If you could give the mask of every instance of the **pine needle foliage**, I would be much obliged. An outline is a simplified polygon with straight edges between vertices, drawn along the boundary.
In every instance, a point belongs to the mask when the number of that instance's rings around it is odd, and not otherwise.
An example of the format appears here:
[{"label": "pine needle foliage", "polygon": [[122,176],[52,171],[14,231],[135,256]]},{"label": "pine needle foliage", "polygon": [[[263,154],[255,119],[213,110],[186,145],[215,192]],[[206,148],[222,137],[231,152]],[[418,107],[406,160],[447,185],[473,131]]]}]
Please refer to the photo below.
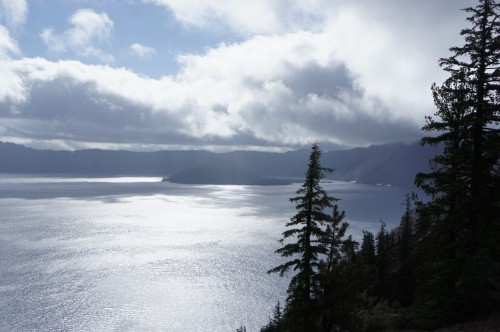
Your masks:
[{"label": "pine needle foliage", "polygon": [[333,202],[339,199],[331,197],[322,187],[320,182],[324,178],[326,173],[332,172],[332,169],[322,167],[320,162],[321,152],[316,142],[312,146],[304,182],[296,192],[297,196],[289,199],[295,205],[297,212],[286,225],[287,230],[283,232],[281,242],[283,246],[275,252],[290,260],[268,271],[268,273],[279,273],[280,277],[293,270],[294,274],[289,285],[287,303],[287,312],[294,317],[300,317],[302,321],[296,323],[305,326],[312,324],[314,312],[313,294],[319,293],[318,284],[315,277],[318,273],[322,255],[327,254],[327,248],[322,239],[328,237],[326,224],[332,223],[332,216],[325,212],[333,207]]}]

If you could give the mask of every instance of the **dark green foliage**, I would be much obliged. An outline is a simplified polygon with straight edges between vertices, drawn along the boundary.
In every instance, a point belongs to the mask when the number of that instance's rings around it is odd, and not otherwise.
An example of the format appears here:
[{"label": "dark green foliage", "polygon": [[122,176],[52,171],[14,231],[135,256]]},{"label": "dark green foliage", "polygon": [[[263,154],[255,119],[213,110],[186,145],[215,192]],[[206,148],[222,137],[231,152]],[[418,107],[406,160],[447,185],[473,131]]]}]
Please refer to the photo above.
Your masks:
[{"label": "dark green foliage", "polygon": [[376,264],[376,258],[375,237],[372,233],[367,231],[363,231],[363,237],[360,249],[359,256],[363,263],[364,267],[364,274],[366,281],[365,286],[366,296],[370,297],[374,297],[378,295],[379,284],[377,276],[378,276]]},{"label": "dark green foliage", "polygon": [[379,231],[376,237],[376,261],[375,259],[377,274],[377,288],[376,295],[387,299],[391,298],[391,292],[390,288],[391,284],[389,278],[389,272],[390,258],[389,254],[390,248],[390,234],[385,230],[386,225],[381,219],[381,226]]},{"label": "dark green foliage", "polygon": [[[289,200],[296,205],[297,212],[286,225],[287,229],[283,234],[281,242],[283,246],[275,252],[281,255],[292,259],[272,269],[267,273],[278,273],[282,276],[292,269],[296,272],[292,278],[288,288],[287,309],[295,327],[307,329],[312,326],[316,317],[315,304],[313,295],[319,293],[318,284],[315,277],[318,273],[321,260],[320,256],[328,253],[324,241],[319,241],[328,237],[326,224],[332,222],[332,217],[323,211],[328,208],[332,208],[332,204],[336,199],[329,196],[320,184],[325,172],[332,172],[327,168],[323,168],[320,163],[321,151],[315,142],[312,147],[305,180],[303,184],[297,191],[297,196]],[[286,244],[284,240],[292,240]]]},{"label": "dark green foliage", "polygon": [[412,218],[411,197],[407,193],[405,201],[406,207],[404,216],[402,218],[398,231],[399,231],[397,265],[397,282],[396,299],[401,306],[406,307],[412,303],[415,284],[414,265],[415,267],[414,250],[413,223]]},{"label": "dark green foliage", "polygon": [[419,273],[416,310],[421,313],[422,321],[435,326],[465,318],[486,310],[499,298],[499,250],[496,242],[500,235],[500,199],[499,194],[500,146],[499,123],[500,119],[499,92],[500,20],[498,16],[499,4],[491,0],[480,0],[478,6],[466,9],[471,28],[461,30],[466,42],[463,46],[451,48],[452,56],[440,60],[440,65],[451,75],[441,86],[433,85],[432,90],[437,111],[436,118],[428,117],[424,131],[437,133],[422,139],[422,144],[443,145],[443,153],[431,160],[432,173],[416,175],[416,183],[433,199],[428,203],[419,205],[420,220],[417,224]]},{"label": "dark green foliage", "polygon": [[361,256],[365,263],[366,264],[370,266],[375,265],[376,260],[375,247],[375,239],[373,233],[367,231],[363,231],[363,238],[360,251]]},{"label": "dark green foliage", "polygon": [[363,263],[356,251],[358,244],[353,240],[351,236],[346,236],[346,232],[349,225],[347,222],[343,222],[345,215],[344,211],[339,212],[337,205],[334,205],[332,223],[327,226],[326,235],[322,240],[326,246],[327,250],[325,259],[321,261],[318,275],[320,288],[320,292],[317,296],[319,306],[319,310],[322,314],[321,321],[323,331],[331,331],[333,328],[343,330],[352,331],[358,328],[359,322],[357,315],[357,309],[360,305],[360,299],[359,295],[364,285],[363,272],[364,274]]},{"label": "dark green foliage", "polygon": [[351,255],[354,255],[354,248],[355,244],[350,235],[347,239],[344,239],[349,224],[342,221],[345,217],[345,211],[339,212],[337,204],[333,205],[333,215],[331,223],[327,225],[325,234],[320,240],[326,248],[326,259],[322,260],[321,264],[327,272],[333,270],[345,257],[349,259]]},{"label": "dark green foliage", "polygon": [[[276,251],[284,257],[292,257],[292,259],[267,272],[283,275],[292,269],[296,272],[289,285],[287,303],[282,313],[279,303],[274,311],[274,317],[261,331],[306,331],[357,330],[360,321],[358,317],[362,291],[366,282],[363,260],[357,252],[357,244],[351,237],[346,235],[349,224],[343,221],[345,213],[339,211],[338,206],[332,203],[338,199],[329,196],[320,185],[324,172],[332,171],[321,166],[319,160],[321,153],[316,144],[313,144],[304,184],[297,191],[298,196],[290,199],[296,206],[297,212],[286,226],[290,228],[283,233],[282,243],[289,241]],[[325,213],[328,208],[333,208],[333,215]]]},{"label": "dark green foliage", "polygon": [[268,324],[262,328],[261,327],[261,332],[278,332],[283,330],[284,320],[283,309],[279,301],[278,301],[276,305],[273,310],[273,316],[270,320]]},{"label": "dark green foliage", "polygon": [[[342,222],[345,215],[334,206],[333,218],[323,214],[325,208],[332,207],[333,200],[317,187],[319,180],[307,180],[298,192],[299,196],[292,199],[299,211],[287,226],[296,227],[283,233],[284,238],[293,237],[298,240],[278,250],[283,256],[296,258],[270,271],[283,274],[291,268],[298,271],[290,284],[288,301],[281,319],[280,329],[267,331],[320,331],[345,330],[349,331],[392,328],[397,324],[430,329],[468,319],[500,307],[500,192],[500,120],[499,94],[500,20],[498,14],[499,4],[492,0],[480,0],[476,8],[467,8],[471,27],[462,31],[465,41],[464,46],[451,48],[452,56],[440,60],[440,64],[451,76],[440,86],[433,84],[432,91],[437,111],[434,117],[426,117],[427,124],[422,129],[432,134],[422,139],[421,144],[441,147],[443,152],[430,160],[431,172],[417,174],[415,182],[430,198],[429,202],[421,202],[409,195],[405,196],[406,209],[399,226],[388,233],[383,222],[376,236],[364,231],[360,252],[355,241],[346,236],[347,224]],[[319,162],[313,163],[315,151],[314,145],[307,178],[316,178],[311,174],[322,174]],[[319,209],[311,209],[313,200]],[[274,319],[269,326],[277,326]]]},{"label": "dark green foliage", "polygon": [[273,316],[272,323],[279,328],[279,324],[280,325],[283,318],[283,314],[281,305],[279,301],[278,301],[273,311]]}]

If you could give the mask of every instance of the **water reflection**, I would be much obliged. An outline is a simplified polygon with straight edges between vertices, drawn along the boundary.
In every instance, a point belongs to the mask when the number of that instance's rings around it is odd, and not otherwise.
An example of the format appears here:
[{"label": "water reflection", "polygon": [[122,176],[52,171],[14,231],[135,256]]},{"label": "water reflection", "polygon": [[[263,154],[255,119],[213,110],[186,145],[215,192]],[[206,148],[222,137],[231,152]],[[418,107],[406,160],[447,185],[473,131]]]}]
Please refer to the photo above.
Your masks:
[{"label": "water reflection", "polygon": [[[0,292],[0,331],[52,331],[57,330],[116,331],[231,331],[243,324],[250,330],[258,330],[266,321],[277,299],[283,300],[288,281],[275,275],[269,276],[264,271],[280,263],[280,258],[273,254],[285,224],[294,212],[294,207],[288,201],[299,185],[268,187],[228,186],[185,186],[159,182],[95,181],[4,181],[0,187]],[[397,223],[402,211],[403,190],[343,183],[328,183],[324,188],[340,199],[341,208],[346,210],[353,231],[359,235],[361,228],[378,229],[378,218]]]}]

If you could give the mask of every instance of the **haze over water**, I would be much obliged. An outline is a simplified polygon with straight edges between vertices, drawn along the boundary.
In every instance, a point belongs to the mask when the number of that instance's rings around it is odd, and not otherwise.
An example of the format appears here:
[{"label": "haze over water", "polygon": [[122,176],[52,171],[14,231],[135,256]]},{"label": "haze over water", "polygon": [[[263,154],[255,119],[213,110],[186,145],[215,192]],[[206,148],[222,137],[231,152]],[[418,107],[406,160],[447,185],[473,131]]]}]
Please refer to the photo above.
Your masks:
[{"label": "haze over water", "polygon": [[[194,186],[162,183],[159,178],[101,178],[97,179],[0,176],[0,331],[231,331],[244,324],[249,332],[259,330],[267,321],[277,300],[284,301],[288,279],[266,274],[267,270],[278,264],[281,260],[274,252],[279,246],[278,240],[295,210],[288,198],[293,197],[298,185],[261,187],[255,186]],[[359,240],[363,229],[377,232],[381,218],[391,227],[398,224],[403,211],[404,189],[339,182],[323,184],[332,195],[342,199],[338,204],[346,213],[351,233]]]}]

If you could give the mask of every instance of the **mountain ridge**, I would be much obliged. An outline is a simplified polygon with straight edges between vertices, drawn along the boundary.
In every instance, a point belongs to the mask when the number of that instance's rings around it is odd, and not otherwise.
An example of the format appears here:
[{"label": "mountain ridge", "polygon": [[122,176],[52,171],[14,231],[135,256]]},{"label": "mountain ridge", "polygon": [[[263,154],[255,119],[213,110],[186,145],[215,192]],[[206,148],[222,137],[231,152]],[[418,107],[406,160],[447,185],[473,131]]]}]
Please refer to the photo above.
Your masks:
[{"label": "mountain ridge", "polygon": [[[219,157],[259,177],[268,178],[303,178],[307,167],[309,151],[305,149],[280,153],[276,152],[240,151],[217,153],[200,150],[189,150],[142,152],[119,150],[100,150],[96,149],[71,151],[38,150],[20,145],[0,142],[0,173],[43,174],[73,174],[93,176],[109,175],[118,176],[132,175],[153,176],[170,176],[197,167],[210,158]],[[416,143],[410,144],[395,143],[383,145],[374,145],[364,148],[323,152],[322,165],[336,170],[327,177],[334,180],[355,181],[370,184],[381,184],[412,188],[415,174],[429,171],[429,159],[439,152],[439,148],[421,147]]]}]

